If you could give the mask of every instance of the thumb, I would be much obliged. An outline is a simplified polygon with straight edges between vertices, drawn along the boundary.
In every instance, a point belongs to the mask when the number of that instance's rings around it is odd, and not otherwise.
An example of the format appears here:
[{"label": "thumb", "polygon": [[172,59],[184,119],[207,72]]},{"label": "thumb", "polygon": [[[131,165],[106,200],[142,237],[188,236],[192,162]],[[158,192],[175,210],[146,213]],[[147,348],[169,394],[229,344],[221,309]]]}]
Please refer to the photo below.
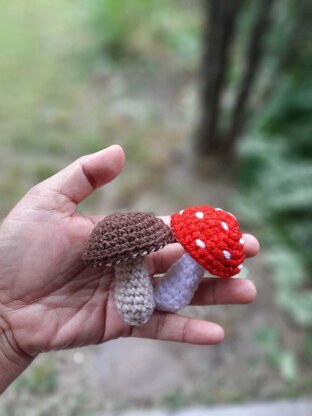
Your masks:
[{"label": "thumb", "polygon": [[122,148],[118,145],[113,145],[94,154],[83,156],[56,174],[34,187],[35,192],[43,196],[48,193],[50,195],[51,191],[55,194],[54,203],[54,208],[57,209],[56,203],[62,204],[70,202],[75,204],[75,206],[91,194],[97,188],[111,181],[118,176],[123,168],[125,161],[125,156]]}]

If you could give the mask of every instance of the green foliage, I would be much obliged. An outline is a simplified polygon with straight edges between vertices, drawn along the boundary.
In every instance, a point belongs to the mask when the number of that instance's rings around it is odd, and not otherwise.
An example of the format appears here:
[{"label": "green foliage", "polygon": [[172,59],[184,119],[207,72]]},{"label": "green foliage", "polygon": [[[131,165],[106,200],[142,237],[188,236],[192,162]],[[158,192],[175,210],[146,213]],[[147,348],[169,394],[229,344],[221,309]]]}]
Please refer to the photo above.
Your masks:
[{"label": "green foliage", "polygon": [[306,55],[298,57],[296,65],[292,64],[281,79],[276,92],[254,124],[253,130],[243,139],[240,149],[241,161],[239,179],[245,195],[239,199],[239,204],[253,222],[261,228],[260,234],[270,250],[267,257],[277,289],[277,301],[300,325],[312,325],[312,259],[311,255],[312,243],[312,163],[312,146],[311,142],[312,126],[312,84],[311,75],[306,70]]},{"label": "green foliage", "polygon": [[266,353],[270,363],[277,369],[278,369],[282,377],[286,380],[290,382],[296,380],[297,376],[297,364],[295,355],[290,351],[282,349],[281,343],[279,339],[278,333],[276,329],[272,327],[263,327],[257,331],[255,339],[258,345],[262,346]]},{"label": "green foliage", "polygon": [[182,393],[180,392],[172,392],[165,396],[162,401],[162,405],[166,407],[167,408],[174,410],[182,409],[186,404],[186,399]]},{"label": "green foliage", "polygon": [[[95,36],[95,41],[105,57],[114,61],[126,58],[134,58],[155,59],[165,57],[166,51],[171,50],[177,55],[185,58],[196,57],[198,50],[198,37],[200,29],[198,8],[184,5],[175,0],[133,0],[129,1],[117,0],[92,0],[90,4],[91,10],[90,24]],[[171,19],[174,13],[175,18]]]},{"label": "green foliage", "polygon": [[31,372],[27,376],[23,376],[16,381],[15,385],[18,390],[25,389],[33,393],[50,393],[54,391],[57,387],[57,374],[53,364],[49,359],[48,359],[40,364],[35,365],[31,368]]},{"label": "green foliage", "polygon": [[[308,1],[287,0],[286,2],[276,2],[275,13],[275,23],[268,38],[267,47],[266,65],[269,69],[266,82],[273,87],[270,76],[275,78],[274,92],[261,112],[253,122],[251,131],[244,139],[240,146],[241,162],[239,177],[245,195],[239,199],[239,204],[252,222],[259,226],[260,236],[269,249],[266,257],[271,270],[276,289],[276,301],[299,325],[308,326],[312,325],[312,259],[311,255],[312,243],[312,163],[312,84],[311,71],[312,63],[308,33],[309,24],[307,18],[309,7]],[[276,70],[282,59],[283,72],[276,76]],[[290,364],[291,358],[285,357],[285,362]]]},{"label": "green foliage", "polygon": [[[312,166],[306,162],[294,161],[287,156],[287,147],[284,143],[269,141],[267,137],[262,135],[248,136],[246,146],[242,145],[242,156],[241,181],[245,190],[245,194],[239,198],[239,207],[246,215],[245,219],[259,227],[259,236],[270,250],[266,258],[271,268],[273,278],[277,288],[277,303],[288,311],[299,324],[308,325],[312,323],[312,292],[309,281],[311,266],[311,247],[312,235],[311,218],[312,194],[311,190],[312,176]],[[248,170],[250,174],[245,180]]]},{"label": "green foliage", "polygon": [[52,101],[62,96],[69,76],[66,60],[60,59],[64,50],[70,47],[73,55],[76,50],[75,44],[67,45],[69,31],[73,30],[71,14],[63,12],[63,0],[58,0],[51,2],[39,2],[35,0],[24,2],[11,1],[7,2],[1,2],[0,29],[0,41],[1,57],[0,64],[1,82],[0,115],[8,122],[20,122],[31,119],[39,108],[45,105],[43,98],[46,94]]},{"label": "green foliage", "polygon": [[272,270],[272,275],[277,287],[277,300],[278,304],[290,313],[296,322],[300,325],[311,325],[312,321],[312,291],[307,288],[307,275],[304,266],[304,258],[294,249],[292,249],[285,245],[280,244],[276,244],[276,248],[272,248],[267,257]]},{"label": "green foliage", "polygon": [[[260,128],[263,133],[281,137],[286,137],[291,144],[288,148],[288,152],[290,157],[301,159],[312,159],[312,147],[311,143],[312,131],[312,88],[311,81],[308,77],[301,78],[303,74],[301,74],[288,78],[283,82],[273,100],[269,102],[260,123]],[[303,66],[307,65],[304,62]]]}]

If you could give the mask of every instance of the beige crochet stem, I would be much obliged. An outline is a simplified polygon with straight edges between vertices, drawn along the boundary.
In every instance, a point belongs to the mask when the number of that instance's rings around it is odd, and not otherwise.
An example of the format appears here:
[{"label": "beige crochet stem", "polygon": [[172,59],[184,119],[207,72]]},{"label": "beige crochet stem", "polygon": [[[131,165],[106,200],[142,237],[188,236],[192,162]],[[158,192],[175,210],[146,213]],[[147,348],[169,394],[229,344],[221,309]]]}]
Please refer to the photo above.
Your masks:
[{"label": "beige crochet stem", "polygon": [[139,326],[147,322],[155,308],[155,304],[154,291],[148,271],[143,258],[140,257],[130,262],[118,264],[115,265],[115,300],[117,308],[127,324],[133,326]]}]

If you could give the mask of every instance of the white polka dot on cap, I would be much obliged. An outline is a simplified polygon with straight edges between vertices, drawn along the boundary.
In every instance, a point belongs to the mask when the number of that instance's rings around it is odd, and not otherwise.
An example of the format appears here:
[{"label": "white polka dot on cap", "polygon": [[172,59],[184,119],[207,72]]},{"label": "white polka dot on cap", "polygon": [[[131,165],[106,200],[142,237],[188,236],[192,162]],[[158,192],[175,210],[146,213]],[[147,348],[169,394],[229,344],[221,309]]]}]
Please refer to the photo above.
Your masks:
[{"label": "white polka dot on cap", "polygon": [[231,257],[231,253],[225,250],[223,250],[224,257],[227,259],[230,259]]},{"label": "white polka dot on cap", "polygon": [[229,227],[227,223],[223,221],[221,223],[224,230],[228,231],[229,229]]},{"label": "white polka dot on cap", "polygon": [[196,239],[195,243],[196,243],[197,246],[201,248],[205,248],[206,247],[205,243],[201,240],[200,239]]}]

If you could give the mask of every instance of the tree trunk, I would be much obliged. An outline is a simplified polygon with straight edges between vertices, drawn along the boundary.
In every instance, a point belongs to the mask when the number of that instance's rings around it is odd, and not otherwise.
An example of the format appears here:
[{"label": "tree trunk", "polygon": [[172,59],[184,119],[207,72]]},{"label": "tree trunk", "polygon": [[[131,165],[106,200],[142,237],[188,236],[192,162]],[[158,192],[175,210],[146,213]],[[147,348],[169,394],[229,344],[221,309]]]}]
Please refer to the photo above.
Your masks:
[{"label": "tree trunk", "polygon": [[264,90],[264,97],[270,96],[270,93],[278,83],[280,76],[291,64],[296,62],[300,55],[303,40],[309,38],[310,30],[310,23],[312,20],[312,9],[310,4],[310,0],[305,0],[298,2],[295,21],[288,36],[284,40],[279,59],[269,81]]},{"label": "tree trunk", "polygon": [[246,120],[246,108],[250,94],[260,66],[264,50],[264,37],[268,30],[270,14],[272,6],[275,0],[262,0],[260,4],[258,12],[256,16],[249,43],[247,53],[245,68],[234,106],[231,124],[224,145],[224,151],[229,154],[233,154],[235,151],[235,146]]},{"label": "tree trunk", "polygon": [[235,22],[241,6],[242,0],[204,0],[205,16],[203,54],[201,68],[201,77],[200,118],[198,130],[196,134],[196,150],[201,156],[206,156],[217,153],[220,143],[218,123],[220,110],[220,101],[227,67],[229,47],[233,41],[235,32]]},{"label": "tree trunk", "polygon": [[258,0],[255,4],[257,9],[247,46],[246,58],[242,75],[232,112],[229,128],[225,130],[220,124],[221,99],[225,86],[225,76],[229,62],[229,51],[237,32],[235,24],[243,5],[243,0],[205,0],[205,16],[204,51],[202,61],[201,79],[200,114],[199,126],[195,135],[195,149],[201,159],[210,159],[218,165],[226,163],[230,167],[235,160],[236,143],[243,129],[246,119],[246,111],[248,100],[262,60],[264,51],[264,37],[268,30],[272,6],[275,0]]}]

